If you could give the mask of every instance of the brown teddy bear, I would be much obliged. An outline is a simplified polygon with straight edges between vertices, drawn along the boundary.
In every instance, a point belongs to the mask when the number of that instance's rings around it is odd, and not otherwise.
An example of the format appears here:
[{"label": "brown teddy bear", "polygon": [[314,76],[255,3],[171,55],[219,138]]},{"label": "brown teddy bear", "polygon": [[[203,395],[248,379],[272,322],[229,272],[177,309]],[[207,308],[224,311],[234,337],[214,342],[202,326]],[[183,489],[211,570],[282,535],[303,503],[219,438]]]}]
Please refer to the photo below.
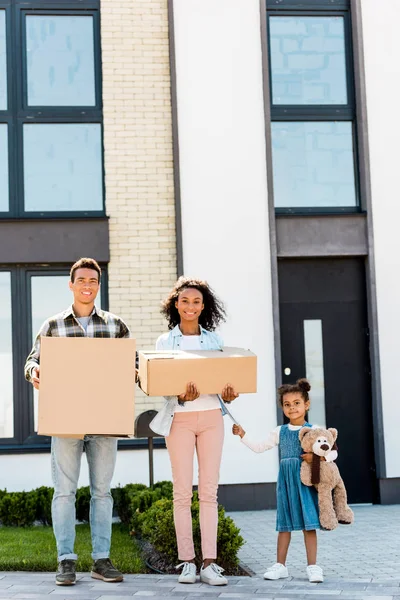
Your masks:
[{"label": "brown teddy bear", "polygon": [[351,524],[354,520],[354,514],[347,504],[347,493],[337,465],[333,462],[327,462],[320,458],[326,456],[334,448],[338,433],[336,429],[316,429],[305,427],[300,430],[299,435],[301,446],[305,453],[313,453],[313,459],[312,464],[302,461],[300,476],[302,483],[307,486],[314,485],[318,492],[319,513],[321,528],[328,530],[334,530],[338,524]]}]

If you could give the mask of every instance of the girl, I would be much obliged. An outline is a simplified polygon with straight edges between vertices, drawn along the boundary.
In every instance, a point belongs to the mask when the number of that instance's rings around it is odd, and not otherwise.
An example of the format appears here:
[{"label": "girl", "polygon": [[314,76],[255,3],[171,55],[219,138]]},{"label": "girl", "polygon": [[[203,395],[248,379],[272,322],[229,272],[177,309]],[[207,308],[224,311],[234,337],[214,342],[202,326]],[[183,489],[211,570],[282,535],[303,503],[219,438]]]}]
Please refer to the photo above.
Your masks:
[{"label": "girl", "polygon": [[[200,522],[203,562],[200,572],[201,581],[213,585],[224,585],[228,583],[222,573],[223,569],[216,564],[217,550],[216,546],[218,519],[217,490],[224,435],[223,414],[224,407],[217,395],[201,395],[194,382],[189,382],[185,392],[176,397],[168,397],[166,405],[151,423],[151,428],[157,433],[164,436],[171,461],[173,480],[174,516],[179,558],[183,569],[178,581],[182,583],[196,583],[196,569],[192,530],[191,506],[193,479],[193,456],[196,448],[199,468],[199,482]],[[162,313],[167,319],[169,332],[160,336],[156,345],[157,350],[221,350],[223,343],[220,337],[214,331],[218,324],[225,319],[225,312],[222,304],[205,281],[181,277],[162,305]],[[221,394],[223,401],[230,402],[238,396],[228,383]]]},{"label": "girl", "polygon": [[[264,573],[264,579],[275,580],[288,577],[288,570],[286,566],[286,559],[291,537],[291,532],[297,530],[303,530],[308,565],[307,570],[308,580],[313,583],[323,582],[323,570],[316,564],[317,552],[317,542],[316,529],[320,529],[317,493],[313,487],[304,486],[300,480],[300,473],[301,459],[312,462],[312,454],[302,454],[298,433],[302,427],[313,427],[306,420],[306,414],[310,406],[310,401],[308,393],[311,388],[306,379],[300,379],[294,384],[282,385],[278,390],[279,398],[285,417],[289,420],[289,424],[278,427],[270,433],[266,441],[259,443],[255,443],[250,440],[241,426],[233,425],[233,433],[240,436],[243,443],[255,452],[263,452],[279,445],[280,465],[277,486],[277,524],[276,528],[278,532],[277,553],[277,562]],[[337,451],[333,449],[325,459],[330,462],[337,459]]]}]

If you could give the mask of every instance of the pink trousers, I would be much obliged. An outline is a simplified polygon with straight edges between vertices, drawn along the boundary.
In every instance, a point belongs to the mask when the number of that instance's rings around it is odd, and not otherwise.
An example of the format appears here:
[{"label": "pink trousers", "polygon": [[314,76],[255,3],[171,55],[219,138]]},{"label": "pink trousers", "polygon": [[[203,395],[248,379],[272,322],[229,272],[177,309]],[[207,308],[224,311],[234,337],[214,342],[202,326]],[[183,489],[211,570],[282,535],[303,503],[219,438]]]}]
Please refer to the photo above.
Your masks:
[{"label": "pink trousers", "polygon": [[193,482],[193,467],[194,451],[196,447],[199,470],[199,483],[198,487],[200,507],[200,522],[203,558],[217,559],[217,538],[218,516],[217,493],[224,435],[223,417],[220,409],[206,411],[190,412],[175,412],[170,434],[165,440],[171,461],[173,480],[174,517],[179,559],[183,561],[192,560],[195,556],[192,531],[191,505]]}]

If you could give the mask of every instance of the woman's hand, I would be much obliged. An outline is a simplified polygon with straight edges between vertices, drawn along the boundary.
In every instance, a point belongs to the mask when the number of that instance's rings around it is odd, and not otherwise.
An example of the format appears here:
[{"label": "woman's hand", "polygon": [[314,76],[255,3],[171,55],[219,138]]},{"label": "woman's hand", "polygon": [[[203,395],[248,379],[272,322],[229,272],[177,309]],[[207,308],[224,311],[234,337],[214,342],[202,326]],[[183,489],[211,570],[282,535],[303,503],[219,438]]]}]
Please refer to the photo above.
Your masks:
[{"label": "woman's hand", "polygon": [[234,424],[232,428],[232,432],[234,435],[238,435],[242,438],[244,437],[245,433],[245,432],[241,426],[239,425]]},{"label": "woman's hand", "polygon": [[228,383],[224,388],[222,391],[221,396],[223,401],[229,403],[231,402],[237,398],[239,394],[237,394],[232,386]]},{"label": "woman's hand", "polygon": [[188,383],[186,388],[186,392],[183,394],[178,395],[178,399],[180,402],[193,401],[199,397],[200,396],[200,392],[198,390],[196,386],[193,382],[189,382],[191,383]]}]

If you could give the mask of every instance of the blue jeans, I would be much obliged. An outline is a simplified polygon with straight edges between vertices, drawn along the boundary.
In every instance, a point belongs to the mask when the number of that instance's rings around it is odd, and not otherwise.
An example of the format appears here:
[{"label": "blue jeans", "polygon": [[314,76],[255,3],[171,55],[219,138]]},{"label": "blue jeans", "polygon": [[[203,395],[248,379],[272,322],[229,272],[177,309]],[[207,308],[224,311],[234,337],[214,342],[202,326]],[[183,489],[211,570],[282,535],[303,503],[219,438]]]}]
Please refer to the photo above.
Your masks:
[{"label": "blue jeans", "polygon": [[113,502],[110,486],[115,467],[117,452],[117,439],[108,437],[97,437],[88,435],[82,440],[78,439],[53,437],[51,449],[52,476],[54,488],[54,494],[52,502],[52,511],[53,529],[57,544],[58,560],[70,559],[76,560],[77,556],[74,552],[76,514],[75,505],[75,498],[79,476],[83,449],[85,449],[89,468],[89,475],[91,496],[90,507],[90,522],[92,542],[92,558],[95,560],[109,557],[111,541]]}]

